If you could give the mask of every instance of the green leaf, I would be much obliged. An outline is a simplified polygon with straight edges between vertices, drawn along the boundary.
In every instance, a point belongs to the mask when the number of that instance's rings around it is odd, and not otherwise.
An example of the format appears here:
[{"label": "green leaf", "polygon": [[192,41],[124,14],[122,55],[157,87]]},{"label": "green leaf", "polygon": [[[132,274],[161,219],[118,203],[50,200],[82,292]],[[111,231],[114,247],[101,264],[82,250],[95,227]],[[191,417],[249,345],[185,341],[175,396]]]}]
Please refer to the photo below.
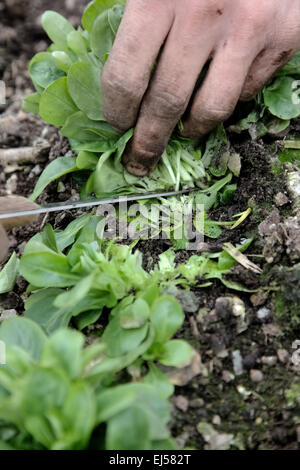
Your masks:
[{"label": "green leaf", "polygon": [[184,367],[190,364],[192,356],[193,356],[194,352],[193,348],[185,341],[176,339],[177,340],[172,340],[167,342],[161,349],[160,354],[158,358],[159,362],[166,366],[180,367]]},{"label": "green leaf", "polygon": [[[104,121],[104,117],[102,113],[102,95],[100,85],[100,70],[91,64],[86,62],[76,62],[69,69],[67,81],[69,93],[79,109],[85,113],[90,119]],[[67,117],[71,114],[69,113]]]},{"label": "green leaf", "polygon": [[83,299],[86,298],[93,284],[95,276],[93,272],[89,275],[80,279],[72,289],[65,291],[58,296],[54,303],[54,305],[62,310],[66,310],[70,311],[74,310]]},{"label": "green leaf", "polygon": [[104,11],[112,7],[117,4],[125,4],[125,0],[94,0],[88,4],[84,12],[82,19],[82,24],[85,29],[91,34],[94,22],[99,15]]},{"label": "green leaf", "polygon": [[107,450],[146,450],[151,448],[150,437],[150,428],[147,414],[140,407],[132,406],[131,407],[123,411],[109,420],[107,425],[106,440],[106,446]]},{"label": "green leaf", "polygon": [[55,61],[56,67],[61,70],[65,72],[67,74],[69,69],[72,64],[72,61],[68,55],[68,54],[63,51],[53,51],[51,54]]},{"label": "green leaf", "polygon": [[121,311],[120,318],[120,324],[122,328],[128,329],[139,328],[145,324],[148,319],[150,315],[150,310],[148,305],[146,301],[142,299],[136,299],[135,302],[130,305]]},{"label": "green leaf", "polygon": [[75,31],[73,27],[64,17],[57,13],[53,11],[46,11],[42,17],[42,25],[44,29],[49,37],[57,47],[63,50],[67,47],[67,38],[69,34],[73,31]]},{"label": "green leaf", "polygon": [[112,357],[116,357],[121,356],[133,350],[139,346],[146,337],[148,330],[148,326],[147,324],[139,328],[129,329],[125,329],[121,327],[120,322],[120,316],[118,315],[111,319],[102,336],[102,340],[106,345],[106,352],[108,356]]},{"label": "green leaf", "polygon": [[98,198],[104,193],[110,193],[122,187],[127,186],[123,175],[123,171],[120,171],[115,168],[114,161],[111,157],[111,151],[108,151],[101,156],[99,160],[95,171],[93,175],[93,190]]},{"label": "green leaf", "polygon": [[[216,239],[217,238],[221,235],[223,231],[221,227],[213,221],[211,220],[206,220],[204,223],[204,235],[210,238]],[[198,229],[197,225],[195,225],[197,229]]]},{"label": "green leaf", "polygon": [[109,151],[114,151],[116,147],[116,143],[112,140],[104,141],[93,141],[84,143],[80,143],[78,144],[74,147],[77,152],[84,151],[86,151],[94,153],[101,153]]},{"label": "green leaf", "polygon": [[268,133],[273,134],[271,135],[276,135],[282,132],[287,129],[290,125],[291,121],[289,120],[283,120],[275,117],[275,118],[270,119],[266,124],[267,129]]},{"label": "green leaf", "polygon": [[81,32],[81,31],[77,30],[79,31],[73,31],[68,34],[67,40],[68,46],[77,56],[77,57],[82,59],[83,60],[89,61],[89,59],[87,45],[86,41]]},{"label": "green leaf", "polygon": [[281,119],[286,120],[298,117],[300,114],[300,98],[299,100],[300,90],[299,85],[295,89],[295,83],[297,86],[297,81],[291,77],[279,77],[269,86],[265,88],[263,92],[264,98],[265,103],[271,113]]},{"label": "green leaf", "polygon": [[68,312],[64,314],[53,304],[58,295],[64,291],[58,288],[45,288],[47,289],[42,289],[30,295],[30,296],[25,303],[25,311],[24,316],[34,321],[43,328],[46,333],[50,334],[60,328],[67,326],[71,318],[72,312]]},{"label": "green leaf", "polygon": [[174,387],[169,380],[166,375],[159,370],[153,363],[149,363],[148,368],[149,366],[149,371],[147,375],[144,377],[143,381],[148,384],[154,386],[163,398],[167,398],[174,394]]},{"label": "green leaf", "polygon": [[230,172],[229,174],[220,180],[217,181],[217,182],[207,189],[197,192],[195,196],[195,204],[202,205],[200,204],[204,205],[204,211],[209,211],[216,203],[218,198],[218,194],[220,190],[230,182],[232,178],[232,174]]},{"label": "green leaf", "polygon": [[102,313],[102,309],[97,309],[99,310],[94,310],[86,311],[76,316],[73,321],[74,321],[77,328],[81,331],[88,326],[97,322],[100,317]]},{"label": "green leaf", "polygon": [[59,252],[56,241],[55,234],[55,233],[51,225],[50,224],[46,224],[46,225],[41,235],[42,235],[42,242],[51,250],[57,253]]},{"label": "green leaf", "polygon": [[113,32],[116,37],[116,35],[121,22],[124,12],[124,7],[123,5],[117,4],[108,10],[108,19],[111,29]]},{"label": "green leaf", "polygon": [[77,450],[86,449],[96,420],[96,403],[95,396],[91,388],[85,383],[76,383],[71,388],[66,398],[66,401],[63,409],[64,413],[64,422],[66,430],[66,441],[63,446],[58,442],[54,447],[55,449],[62,450]]},{"label": "green leaf", "polygon": [[239,134],[242,132],[251,128],[258,122],[261,116],[260,115],[256,110],[250,112],[248,116],[242,119],[238,122],[235,124],[230,126],[229,129],[230,131],[235,132]]},{"label": "green leaf", "polygon": [[57,80],[48,87],[44,92],[41,97],[40,104],[40,114],[43,120],[50,124],[57,126],[63,126],[65,123],[68,117],[77,111],[77,108],[69,93],[67,85],[67,77],[62,77]]},{"label": "green leaf", "polygon": [[58,249],[61,251],[64,251],[66,247],[67,247],[74,243],[76,237],[84,227],[88,224],[92,217],[90,213],[87,213],[75,219],[62,231],[54,232]]},{"label": "green leaf", "polygon": [[[101,121],[96,121],[88,118],[86,114],[81,111],[79,111],[68,117],[64,126],[61,130],[62,135],[74,140],[81,141],[81,146],[87,146],[86,142],[91,142],[91,145],[97,146],[94,148],[81,148],[78,150],[89,150],[97,152],[102,152],[110,149],[111,147],[107,141],[109,139],[115,140],[115,139],[119,138],[119,133],[112,128],[108,123]],[[105,142],[101,141],[105,138]]]},{"label": "green leaf", "polygon": [[184,314],[182,309],[180,305],[176,299],[172,297],[168,296],[163,296],[155,301],[151,309],[151,323],[155,330],[155,343],[162,344],[169,340],[177,331],[182,325],[184,320]]},{"label": "green leaf", "polygon": [[84,336],[79,332],[65,328],[63,328],[52,334],[44,348],[41,359],[41,364],[46,367],[55,369],[59,368],[64,370],[68,376],[74,379],[80,376],[82,369],[81,355],[84,343]]},{"label": "green leaf", "polygon": [[300,76],[300,51],[298,51],[292,59],[276,74],[279,76],[283,76],[287,75]]},{"label": "green leaf", "polygon": [[166,426],[170,418],[170,405],[166,399],[165,400],[157,389],[154,386],[146,384],[133,383],[123,387],[129,390],[134,390],[136,393],[136,399],[135,404],[140,406],[144,410],[148,417],[150,428],[150,436],[151,440],[160,440],[169,438],[169,432]]},{"label": "green leaf", "polygon": [[110,23],[108,18],[109,10],[106,10],[98,16],[93,25],[91,37],[91,45],[93,53],[98,57],[100,61],[104,64],[105,60],[105,55],[110,52],[115,38],[115,34],[111,28]]},{"label": "green leaf", "polygon": [[81,170],[85,169],[90,170],[94,170],[96,167],[99,160],[99,156],[96,154],[91,152],[85,151],[80,151],[76,160],[76,164],[77,168]]},{"label": "green leaf", "polygon": [[219,278],[221,281],[227,288],[235,290],[242,292],[246,292],[251,293],[257,292],[258,289],[250,289],[244,286],[240,283],[224,278],[224,276],[220,276]]},{"label": "green leaf", "polygon": [[230,203],[233,199],[235,193],[237,189],[237,184],[230,184],[226,186],[225,187],[220,198],[221,203],[225,205]]},{"label": "green leaf", "polygon": [[39,114],[39,107],[40,99],[41,95],[38,93],[33,93],[29,95],[23,100],[22,107],[25,111],[36,114]]},{"label": "green leaf", "polygon": [[20,272],[25,279],[36,287],[65,287],[74,285],[78,279],[78,276],[72,274],[68,260],[64,255],[45,251],[43,252],[32,252],[23,255],[20,262]]},{"label": "green leaf", "polygon": [[[69,384],[66,376],[59,370],[49,369],[37,367],[26,378],[24,385],[22,401],[22,406],[23,412],[29,416],[40,415],[42,418],[49,409],[49,411],[55,407],[59,408],[63,406],[68,392]],[[39,441],[38,433],[31,427],[30,431],[37,439]]]},{"label": "green leaf", "polygon": [[202,158],[202,162],[205,168],[208,168],[214,155],[226,144],[227,144],[227,138],[225,130],[223,125],[221,123],[215,130],[211,132],[206,143],[206,147],[205,152]]},{"label": "green leaf", "polygon": [[13,289],[19,274],[19,260],[15,252],[11,255],[11,256],[9,260],[3,268],[0,273],[0,294],[6,293],[11,291]]},{"label": "green leaf", "polygon": [[23,349],[30,354],[31,357],[35,360],[39,360],[43,348],[46,341],[46,336],[39,326],[34,322],[29,319],[19,317],[16,317],[5,320],[0,327],[0,340],[4,342],[8,346],[17,346]]},{"label": "green leaf", "polygon": [[65,76],[65,72],[58,68],[56,64],[55,59],[51,53],[47,52],[42,52],[37,54],[36,54],[29,64],[29,70],[31,78],[37,90],[38,91],[42,91],[53,83],[61,77]]},{"label": "green leaf", "polygon": [[175,254],[173,250],[167,250],[159,256],[159,261],[158,265],[160,272],[166,273],[169,272],[174,272],[175,268],[176,268],[175,263]]},{"label": "green leaf", "polygon": [[35,186],[34,191],[30,198],[34,202],[37,198],[48,185],[49,184],[59,178],[69,173],[71,173],[77,170],[76,163],[76,159],[72,157],[61,157],[52,161],[45,169],[40,176]]},{"label": "green leaf", "polygon": [[136,398],[136,392],[127,388],[129,387],[123,386],[117,386],[100,392],[97,396],[97,422],[101,423],[110,419],[114,416],[118,414],[130,406],[135,402]]}]

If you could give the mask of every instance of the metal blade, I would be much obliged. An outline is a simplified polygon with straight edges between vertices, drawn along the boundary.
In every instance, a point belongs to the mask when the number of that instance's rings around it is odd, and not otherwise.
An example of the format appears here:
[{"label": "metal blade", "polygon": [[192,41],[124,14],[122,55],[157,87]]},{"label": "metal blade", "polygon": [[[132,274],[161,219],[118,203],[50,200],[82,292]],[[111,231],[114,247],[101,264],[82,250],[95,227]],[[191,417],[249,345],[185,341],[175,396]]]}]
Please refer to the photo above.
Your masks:
[{"label": "metal blade", "polygon": [[0,220],[26,216],[29,215],[36,215],[62,211],[89,207],[93,207],[106,204],[116,204],[122,202],[126,202],[149,199],[174,196],[196,191],[199,188],[189,188],[189,189],[177,191],[161,192],[142,194],[129,195],[127,196],[110,197],[99,199],[84,200],[73,202],[67,202],[55,203],[42,206],[40,208],[32,210],[9,213],[0,214]]}]

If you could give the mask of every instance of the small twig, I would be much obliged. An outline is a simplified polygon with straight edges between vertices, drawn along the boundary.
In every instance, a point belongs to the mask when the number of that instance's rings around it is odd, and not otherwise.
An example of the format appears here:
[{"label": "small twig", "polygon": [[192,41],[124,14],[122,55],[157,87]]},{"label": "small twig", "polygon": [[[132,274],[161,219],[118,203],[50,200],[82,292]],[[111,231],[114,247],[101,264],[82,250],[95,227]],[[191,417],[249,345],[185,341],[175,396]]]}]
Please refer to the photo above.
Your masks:
[{"label": "small twig", "polygon": [[0,149],[0,164],[3,166],[15,164],[30,163],[35,163],[49,151],[49,145],[45,146],[39,147],[25,147],[5,149]]},{"label": "small twig", "polygon": [[44,216],[40,226],[40,230],[44,230],[43,229],[45,226],[49,217],[49,213],[46,213],[45,216]]},{"label": "small twig", "polygon": [[193,335],[196,340],[200,339],[200,333],[198,328],[197,323],[194,317],[190,315],[189,320],[192,332]]},{"label": "small twig", "polygon": [[238,250],[230,243],[225,243],[224,246],[224,250],[233,258],[240,264],[246,268],[247,269],[257,274],[261,274],[262,273],[262,269],[258,266],[250,261],[245,255]]}]

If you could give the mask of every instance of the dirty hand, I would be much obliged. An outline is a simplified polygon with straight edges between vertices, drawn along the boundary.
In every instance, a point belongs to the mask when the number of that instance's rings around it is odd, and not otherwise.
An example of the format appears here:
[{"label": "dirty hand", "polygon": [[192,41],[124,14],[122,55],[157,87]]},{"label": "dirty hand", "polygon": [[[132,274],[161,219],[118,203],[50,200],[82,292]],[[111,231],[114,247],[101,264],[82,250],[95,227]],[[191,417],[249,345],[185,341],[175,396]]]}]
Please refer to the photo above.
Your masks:
[{"label": "dirty hand", "polygon": [[[134,137],[124,157],[124,162],[128,171],[136,175],[146,175],[154,169],[179,119],[183,116],[184,136],[198,139],[230,116],[239,100],[249,100],[258,92],[273,74],[287,62],[300,47],[300,0],[127,0],[125,14],[111,53],[102,73],[103,111],[109,123],[123,132],[136,124]],[[199,90],[193,95],[194,88],[200,73],[207,60],[211,60],[205,79]],[[150,80],[151,71],[163,45],[155,72]]]}]

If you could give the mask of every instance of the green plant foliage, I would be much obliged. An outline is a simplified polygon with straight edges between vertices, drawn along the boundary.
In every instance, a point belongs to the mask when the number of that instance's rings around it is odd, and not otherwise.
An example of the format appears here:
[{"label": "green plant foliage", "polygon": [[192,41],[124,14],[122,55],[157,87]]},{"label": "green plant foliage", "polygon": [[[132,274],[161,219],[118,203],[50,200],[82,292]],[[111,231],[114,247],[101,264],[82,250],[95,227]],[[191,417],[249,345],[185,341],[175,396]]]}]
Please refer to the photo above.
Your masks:
[{"label": "green plant foliage", "polygon": [[[82,20],[85,31],[80,28],[76,29],[57,13],[49,11],[44,14],[42,21],[44,29],[53,43],[47,52],[38,53],[29,63],[29,70],[36,92],[24,100],[24,110],[40,114],[47,123],[62,127],[61,133],[69,139],[72,147],[78,154],[75,165],[66,164],[67,168],[61,168],[63,161],[59,159],[59,163],[51,162],[41,175],[32,196],[33,201],[49,183],[60,178],[65,174],[80,171],[91,172],[83,192],[87,195],[93,193],[99,197],[105,194],[124,194],[193,187],[209,187],[206,168],[210,165],[212,155],[220,150],[222,146],[227,144],[226,134],[222,125],[213,133],[207,144],[203,160],[201,156],[201,151],[197,142],[179,137],[175,131],[156,169],[151,175],[144,178],[138,178],[128,173],[121,164],[121,159],[127,143],[132,137],[133,129],[121,136],[106,122],[102,113],[102,97],[100,85],[100,77],[103,65],[110,51],[123,15],[125,2],[112,0],[98,1],[88,4]],[[221,174],[215,173],[215,177],[224,176],[228,171],[229,167],[227,164]]]},{"label": "green plant foliage", "polygon": [[[99,340],[84,349],[84,335],[74,330],[63,328],[47,337],[36,323],[26,318],[13,318],[5,321],[0,328],[0,339],[5,342],[7,353],[7,365],[0,368],[0,445],[2,449],[28,449],[73,450],[88,449],[94,433],[101,424],[106,430],[101,441],[97,443],[97,447],[115,450],[142,449],[152,449],[159,442],[170,438],[167,424],[170,418],[170,406],[167,400],[154,386],[146,382],[132,383],[116,386],[109,385],[99,387],[100,382],[93,376],[94,364],[100,361],[106,346]],[[169,383],[164,375],[164,382]]]},{"label": "green plant foliage", "polygon": [[[158,265],[149,273],[143,269],[141,254],[132,247],[97,238],[97,227],[102,218],[87,213],[68,225],[64,231],[55,231],[48,225],[28,242],[20,262],[20,272],[29,283],[24,318],[17,317],[4,321],[0,328],[0,338],[7,346],[7,365],[0,368],[0,443],[1,449],[87,449],[91,447],[122,450],[149,449],[175,449],[167,426],[170,416],[169,398],[174,388],[160,367],[190,367],[196,352],[185,340],[173,339],[184,323],[183,311],[179,301],[163,292],[179,287],[189,290],[191,286],[208,287],[211,279],[219,279],[228,287],[242,291],[247,289],[231,281],[228,276],[236,262],[226,251],[198,256],[194,255],[184,264],[175,265],[175,251],[169,250],[161,255]],[[81,333],[67,328],[71,319],[80,330],[97,321],[105,308],[108,314],[107,323],[99,339],[84,349],[85,338]],[[131,367],[138,373],[139,383],[127,382]],[[14,280],[17,271],[16,256],[10,260]],[[244,252],[252,241],[248,240],[236,248]],[[12,431],[1,433],[1,424]]]},{"label": "green plant foliage", "polygon": [[19,260],[15,252],[11,255],[11,256],[9,260],[0,272],[0,294],[3,294],[8,292],[12,290],[15,284],[19,271]]},{"label": "green plant foliage", "polygon": [[[170,285],[181,285],[186,288],[195,285],[208,284],[210,279],[219,279],[227,286],[234,289],[248,291],[243,286],[231,283],[226,277],[236,262],[226,251],[211,255],[192,256],[185,264],[175,266],[174,259],[175,253],[170,250],[161,255],[159,263],[152,272],[148,273],[142,268],[142,254],[138,251],[133,252],[133,247],[118,244],[99,239],[97,235],[97,224],[101,221],[100,217],[87,214],[75,220],[63,231],[54,231],[49,224],[42,233],[34,236],[27,244],[20,262],[20,272],[31,285],[28,290],[31,294],[25,304],[25,316],[39,323],[48,334],[69,324],[72,316],[80,329],[98,320],[104,308],[112,309],[111,320],[103,335],[109,345],[107,351],[111,357],[121,356],[140,346],[149,334],[154,335],[152,343],[160,345],[169,341],[183,322],[182,310],[174,299],[167,297],[161,297],[162,289]],[[210,236],[218,236],[219,222],[209,221],[205,231],[218,231]],[[250,245],[250,240],[237,248],[243,251]],[[159,283],[160,289],[156,288]]]},{"label": "green plant foliage", "polygon": [[300,114],[300,101],[299,97],[300,93],[300,86],[293,86],[297,83],[293,77],[284,76],[276,79],[273,84],[269,86],[264,89],[264,97],[265,103],[268,108],[273,115],[283,120],[287,120],[298,117]]}]

